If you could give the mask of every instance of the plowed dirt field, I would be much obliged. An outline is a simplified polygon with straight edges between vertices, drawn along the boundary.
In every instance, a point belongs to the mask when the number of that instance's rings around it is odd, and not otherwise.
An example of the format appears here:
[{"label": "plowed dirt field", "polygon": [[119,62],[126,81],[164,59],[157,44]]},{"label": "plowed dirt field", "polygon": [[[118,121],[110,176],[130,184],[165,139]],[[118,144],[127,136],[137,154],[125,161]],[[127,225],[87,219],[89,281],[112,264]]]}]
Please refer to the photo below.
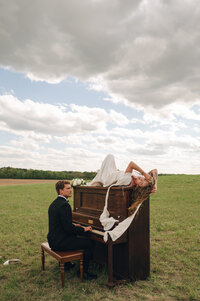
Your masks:
[{"label": "plowed dirt field", "polygon": [[55,183],[59,180],[48,180],[32,179],[0,179],[0,186],[15,185],[19,185],[32,184],[36,184],[51,183]]}]

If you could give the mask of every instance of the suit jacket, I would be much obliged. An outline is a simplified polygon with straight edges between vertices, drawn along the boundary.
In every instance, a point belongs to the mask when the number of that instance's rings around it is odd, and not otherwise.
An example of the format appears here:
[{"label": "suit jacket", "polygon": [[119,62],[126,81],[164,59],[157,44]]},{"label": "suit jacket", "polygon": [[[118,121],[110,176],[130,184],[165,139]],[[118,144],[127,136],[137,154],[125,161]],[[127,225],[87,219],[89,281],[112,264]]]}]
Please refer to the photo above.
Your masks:
[{"label": "suit jacket", "polygon": [[82,234],[84,231],[84,229],[80,227],[77,227],[72,224],[72,212],[71,207],[69,204],[68,200],[58,196],[52,203],[49,207],[48,211],[49,221],[49,231],[47,237],[49,244],[52,249],[56,251],[57,250],[62,246],[62,242],[65,241],[69,241],[73,238],[78,234]]}]

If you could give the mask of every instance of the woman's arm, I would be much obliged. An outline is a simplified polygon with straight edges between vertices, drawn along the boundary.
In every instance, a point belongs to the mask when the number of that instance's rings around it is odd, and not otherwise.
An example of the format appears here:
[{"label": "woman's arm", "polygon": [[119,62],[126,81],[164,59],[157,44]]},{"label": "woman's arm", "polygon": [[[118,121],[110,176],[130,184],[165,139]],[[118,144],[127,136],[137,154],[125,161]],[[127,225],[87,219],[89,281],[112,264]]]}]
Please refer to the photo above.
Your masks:
[{"label": "woman's arm", "polygon": [[132,173],[133,170],[135,170],[141,173],[149,183],[150,182],[152,181],[152,176],[149,174],[143,171],[137,164],[132,161],[128,164],[128,165],[125,171],[125,173],[129,173],[128,172]]}]

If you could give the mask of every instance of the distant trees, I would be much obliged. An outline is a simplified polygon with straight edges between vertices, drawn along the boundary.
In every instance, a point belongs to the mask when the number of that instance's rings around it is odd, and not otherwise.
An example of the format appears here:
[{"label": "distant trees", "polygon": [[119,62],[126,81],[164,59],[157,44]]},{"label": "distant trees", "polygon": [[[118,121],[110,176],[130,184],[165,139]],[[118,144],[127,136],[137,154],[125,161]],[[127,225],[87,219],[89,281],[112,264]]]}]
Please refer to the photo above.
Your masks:
[{"label": "distant trees", "polygon": [[0,178],[22,179],[66,179],[71,180],[75,178],[82,178],[85,180],[89,180],[93,179],[96,174],[96,172],[92,172],[66,171],[49,171],[30,169],[15,168],[9,167],[2,167],[4,168],[0,168]]}]

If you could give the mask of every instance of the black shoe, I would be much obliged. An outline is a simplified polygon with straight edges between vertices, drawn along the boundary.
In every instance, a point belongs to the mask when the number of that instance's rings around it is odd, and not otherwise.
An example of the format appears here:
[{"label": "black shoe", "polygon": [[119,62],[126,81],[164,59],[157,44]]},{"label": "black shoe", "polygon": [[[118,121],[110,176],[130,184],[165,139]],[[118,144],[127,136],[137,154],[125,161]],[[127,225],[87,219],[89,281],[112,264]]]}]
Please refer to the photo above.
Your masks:
[{"label": "black shoe", "polygon": [[71,262],[68,262],[64,264],[64,268],[65,270],[69,270],[75,267],[75,263]]},{"label": "black shoe", "polygon": [[89,272],[86,272],[87,276],[92,279],[97,279],[97,275]]},{"label": "black shoe", "polygon": [[[83,272],[83,280],[92,280],[97,279],[97,275],[87,272]],[[80,277],[80,271],[77,271],[77,276]]]}]

